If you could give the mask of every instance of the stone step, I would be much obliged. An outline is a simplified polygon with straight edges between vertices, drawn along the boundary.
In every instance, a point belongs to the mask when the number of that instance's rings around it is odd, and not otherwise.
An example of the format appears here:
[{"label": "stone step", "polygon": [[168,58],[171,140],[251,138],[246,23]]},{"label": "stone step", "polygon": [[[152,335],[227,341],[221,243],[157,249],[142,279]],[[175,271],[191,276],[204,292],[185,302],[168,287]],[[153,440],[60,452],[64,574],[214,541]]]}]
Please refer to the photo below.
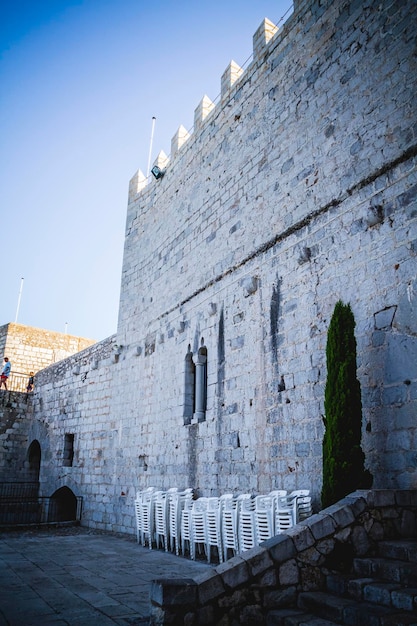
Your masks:
[{"label": "stone step", "polygon": [[328,592],[340,596],[346,596],[359,602],[366,601],[402,610],[412,611],[415,607],[417,611],[417,587],[413,588],[405,587],[398,583],[391,583],[371,578],[351,578],[351,576],[344,574],[332,573],[327,576],[326,581],[326,588]]},{"label": "stone step", "polygon": [[417,563],[417,540],[411,539],[405,539],[401,540],[387,540],[379,542],[379,554],[381,557]]},{"label": "stone step", "polygon": [[375,578],[394,583],[399,583],[404,586],[411,587],[417,586],[417,563],[405,561],[388,559],[377,557],[367,557],[365,558],[356,558],[353,562],[353,569],[356,575],[360,577],[366,577]]},{"label": "stone step", "polygon": [[304,592],[299,595],[298,602],[299,608],[307,611],[328,620],[331,620],[339,624],[367,626],[408,626],[412,625],[417,626],[417,615],[414,613],[398,611],[397,609],[380,606],[367,602],[358,602],[350,598],[337,597],[331,594],[323,592]]},{"label": "stone step", "polygon": [[266,626],[340,626],[335,622],[306,613],[301,610],[293,609],[276,609],[268,613],[266,621]]}]

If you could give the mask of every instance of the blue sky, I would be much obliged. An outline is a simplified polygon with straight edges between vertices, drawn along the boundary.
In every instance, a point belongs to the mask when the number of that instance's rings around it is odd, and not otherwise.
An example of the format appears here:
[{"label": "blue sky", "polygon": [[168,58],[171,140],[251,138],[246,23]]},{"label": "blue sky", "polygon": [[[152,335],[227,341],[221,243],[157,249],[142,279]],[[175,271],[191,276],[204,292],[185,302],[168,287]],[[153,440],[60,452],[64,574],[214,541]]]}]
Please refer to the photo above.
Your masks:
[{"label": "blue sky", "polygon": [[205,93],[214,101],[220,92],[220,77],[232,59],[243,66],[252,53],[252,36],[265,16],[277,24],[292,11],[292,0],[224,1],[160,0],[154,3],[138,0],[4,0],[0,8],[0,205],[2,245],[0,325],[15,321],[23,279],[17,323],[101,340],[116,332],[129,179],[139,167],[146,174],[153,115],[156,119],[152,156],[153,161],[160,150],[170,153],[171,139],[181,124],[191,130],[195,109]]}]

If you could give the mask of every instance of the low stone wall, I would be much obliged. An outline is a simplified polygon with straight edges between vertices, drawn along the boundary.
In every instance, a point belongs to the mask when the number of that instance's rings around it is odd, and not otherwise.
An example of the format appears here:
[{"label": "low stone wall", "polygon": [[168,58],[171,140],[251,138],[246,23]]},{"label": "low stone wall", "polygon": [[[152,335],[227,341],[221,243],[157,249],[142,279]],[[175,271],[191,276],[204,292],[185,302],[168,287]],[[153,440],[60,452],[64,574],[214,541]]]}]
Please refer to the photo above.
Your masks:
[{"label": "low stone wall", "polygon": [[326,571],[333,568],[333,564],[340,569],[348,571],[354,557],[376,553],[376,543],[381,540],[396,537],[415,537],[417,533],[417,491],[371,490],[355,492],[336,504],[311,517],[284,534],[279,535],[257,547],[242,553],[193,580],[154,580],[151,593],[152,611],[150,623],[156,625],[169,624],[193,626],[214,624],[225,626],[229,624],[265,624],[269,612],[279,608],[296,606],[297,593],[323,589]]},{"label": "low stone wall", "polygon": [[25,466],[25,461],[28,449],[28,440],[27,433],[29,421],[26,416],[31,412],[32,394],[9,391],[0,390],[0,483],[16,482],[21,482],[28,479]]}]

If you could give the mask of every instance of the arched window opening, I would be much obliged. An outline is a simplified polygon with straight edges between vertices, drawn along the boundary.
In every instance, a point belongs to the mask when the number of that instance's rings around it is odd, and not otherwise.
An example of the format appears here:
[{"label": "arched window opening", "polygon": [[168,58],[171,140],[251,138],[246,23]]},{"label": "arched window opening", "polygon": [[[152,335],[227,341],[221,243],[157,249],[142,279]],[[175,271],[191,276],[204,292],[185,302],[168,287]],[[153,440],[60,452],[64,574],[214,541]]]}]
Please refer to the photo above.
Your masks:
[{"label": "arched window opening", "polygon": [[80,512],[77,506],[77,498],[69,487],[63,487],[54,492],[50,499],[48,521],[58,522],[71,521],[77,521],[80,517]]},{"label": "arched window opening", "polygon": [[34,440],[30,445],[27,452],[26,459],[26,468],[27,478],[28,482],[38,483],[39,479],[41,460],[41,448],[38,440]]}]

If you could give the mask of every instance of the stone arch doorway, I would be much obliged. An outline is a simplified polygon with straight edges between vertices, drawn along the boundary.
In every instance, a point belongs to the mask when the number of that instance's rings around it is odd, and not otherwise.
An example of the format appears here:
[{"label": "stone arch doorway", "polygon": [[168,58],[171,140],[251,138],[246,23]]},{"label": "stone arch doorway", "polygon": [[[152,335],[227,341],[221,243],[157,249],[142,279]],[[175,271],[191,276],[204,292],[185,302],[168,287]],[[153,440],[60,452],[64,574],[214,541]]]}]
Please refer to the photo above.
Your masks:
[{"label": "stone arch doorway", "polygon": [[33,483],[39,483],[39,479],[41,460],[41,448],[38,440],[33,440],[28,449],[26,457],[26,461],[25,465],[26,471],[26,481]]},{"label": "stone arch doorway", "polygon": [[79,516],[79,512],[77,509],[77,498],[69,487],[62,487],[55,491],[50,498],[48,521],[58,522],[75,521]]}]

